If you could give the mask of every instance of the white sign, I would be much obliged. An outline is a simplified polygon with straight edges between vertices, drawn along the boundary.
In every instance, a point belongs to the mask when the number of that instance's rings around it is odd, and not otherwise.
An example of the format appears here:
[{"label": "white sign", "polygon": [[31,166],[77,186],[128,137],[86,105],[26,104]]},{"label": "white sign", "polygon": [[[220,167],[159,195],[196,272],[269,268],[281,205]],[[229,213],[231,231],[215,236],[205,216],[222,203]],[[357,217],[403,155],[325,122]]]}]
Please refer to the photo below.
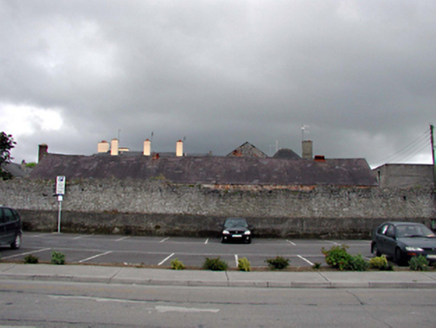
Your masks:
[{"label": "white sign", "polygon": [[65,193],[65,184],[66,180],[65,176],[57,176],[56,183],[56,194],[59,195],[64,195]]}]

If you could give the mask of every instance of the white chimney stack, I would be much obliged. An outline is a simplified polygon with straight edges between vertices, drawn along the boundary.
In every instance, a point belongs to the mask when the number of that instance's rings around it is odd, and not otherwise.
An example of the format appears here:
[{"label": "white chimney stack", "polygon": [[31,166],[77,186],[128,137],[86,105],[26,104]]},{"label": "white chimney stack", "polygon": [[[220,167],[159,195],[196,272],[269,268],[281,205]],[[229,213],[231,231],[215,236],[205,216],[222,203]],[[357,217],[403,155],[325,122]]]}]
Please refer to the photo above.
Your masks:
[{"label": "white chimney stack", "polygon": [[143,151],[143,155],[146,156],[150,156],[151,154],[151,141],[148,139],[147,138],[144,142]]},{"label": "white chimney stack", "polygon": [[116,139],[112,139],[111,144],[111,156],[118,156],[119,152],[119,143],[118,139],[114,138]]},{"label": "white chimney stack", "polygon": [[182,140],[178,140],[176,144],[176,156],[179,157],[183,156],[183,144]]},{"label": "white chimney stack", "polygon": [[110,149],[110,144],[106,141],[102,140],[104,141],[102,141],[98,143],[98,147],[97,152],[100,153],[107,153]]}]

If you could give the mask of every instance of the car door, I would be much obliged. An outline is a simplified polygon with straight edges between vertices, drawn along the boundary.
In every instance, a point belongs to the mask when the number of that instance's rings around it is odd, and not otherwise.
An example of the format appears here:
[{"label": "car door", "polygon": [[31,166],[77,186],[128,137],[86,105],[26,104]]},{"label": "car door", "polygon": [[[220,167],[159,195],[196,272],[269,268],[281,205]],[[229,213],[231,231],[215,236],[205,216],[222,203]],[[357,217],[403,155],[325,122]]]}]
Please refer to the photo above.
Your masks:
[{"label": "car door", "polygon": [[5,242],[5,224],[4,220],[5,220],[3,213],[3,209],[1,207],[0,209],[0,244],[4,244]]},{"label": "car door", "polygon": [[13,242],[16,234],[19,229],[17,226],[19,224],[18,219],[18,217],[14,214],[12,210],[8,208],[3,208],[4,228],[5,228],[4,239],[3,243],[9,244]]},{"label": "car door", "polygon": [[383,224],[376,232],[376,238],[375,240],[378,250],[381,254],[385,254],[385,250],[386,238],[386,232],[389,226],[388,224]]},{"label": "car door", "polygon": [[384,253],[389,257],[394,257],[396,245],[396,230],[394,225],[389,225],[386,231],[386,235],[384,249]]}]

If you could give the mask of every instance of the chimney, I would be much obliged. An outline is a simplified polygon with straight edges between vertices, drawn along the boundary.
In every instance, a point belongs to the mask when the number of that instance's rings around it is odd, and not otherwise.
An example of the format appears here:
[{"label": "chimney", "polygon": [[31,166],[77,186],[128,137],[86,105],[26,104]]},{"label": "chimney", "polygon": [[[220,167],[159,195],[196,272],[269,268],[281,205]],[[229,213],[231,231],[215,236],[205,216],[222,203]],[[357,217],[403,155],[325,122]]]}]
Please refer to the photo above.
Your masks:
[{"label": "chimney", "polygon": [[39,145],[38,162],[40,162],[44,156],[48,153],[48,145],[46,144],[41,144]]},{"label": "chimney", "polygon": [[176,156],[179,157],[183,156],[183,144],[182,140],[178,140],[176,144]]},{"label": "chimney", "polygon": [[305,159],[312,159],[313,157],[313,142],[310,140],[303,140],[302,143],[302,158]]},{"label": "chimney", "polygon": [[113,140],[112,138],[111,145],[111,156],[118,156],[119,152],[118,147],[118,139],[114,138]]},{"label": "chimney", "polygon": [[148,139],[147,138],[144,142],[143,151],[143,155],[146,156],[150,156],[151,154],[151,141]]},{"label": "chimney", "polygon": [[98,143],[98,147],[97,152],[100,153],[105,153],[109,152],[110,148],[110,144],[106,141],[102,140],[104,141],[102,141]]}]

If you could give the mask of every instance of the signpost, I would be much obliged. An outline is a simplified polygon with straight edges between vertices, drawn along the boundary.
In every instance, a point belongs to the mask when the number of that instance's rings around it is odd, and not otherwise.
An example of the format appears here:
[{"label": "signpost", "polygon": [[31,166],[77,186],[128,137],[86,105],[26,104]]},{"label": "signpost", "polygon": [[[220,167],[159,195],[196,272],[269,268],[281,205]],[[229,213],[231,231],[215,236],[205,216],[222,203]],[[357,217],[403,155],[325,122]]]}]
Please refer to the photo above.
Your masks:
[{"label": "signpost", "polygon": [[65,189],[66,177],[64,176],[57,176],[56,181],[56,194],[58,198],[59,205],[58,220],[58,233],[60,233],[61,221],[61,217],[62,205],[63,197],[65,193]]}]

